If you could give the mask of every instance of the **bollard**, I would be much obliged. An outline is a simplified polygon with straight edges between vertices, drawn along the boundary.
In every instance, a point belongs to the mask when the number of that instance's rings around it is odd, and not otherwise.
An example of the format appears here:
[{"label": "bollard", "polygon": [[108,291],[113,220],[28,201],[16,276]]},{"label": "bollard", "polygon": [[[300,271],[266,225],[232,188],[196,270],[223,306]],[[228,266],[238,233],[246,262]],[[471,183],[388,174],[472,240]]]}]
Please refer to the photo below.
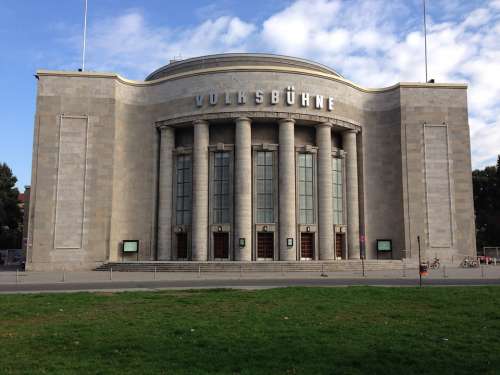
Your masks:
[{"label": "bollard", "polygon": [[112,279],[112,267],[110,267],[109,278],[110,282]]},{"label": "bollard", "polygon": [[61,282],[65,282],[65,270],[63,267],[62,273]]},{"label": "bollard", "polygon": [[443,278],[447,278],[448,277],[446,273],[446,265],[443,265],[443,269],[442,267],[443,271]]},{"label": "bollard", "polygon": [[407,277],[406,272],[406,262],[403,262],[402,277]]},{"label": "bollard", "polygon": [[154,275],[154,279],[155,281],[157,277],[156,276],[157,269],[155,265],[154,269],[154,273],[153,277]]},{"label": "bollard", "polygon": [[198,277],[201,277],[201,264],[198,264]]}]

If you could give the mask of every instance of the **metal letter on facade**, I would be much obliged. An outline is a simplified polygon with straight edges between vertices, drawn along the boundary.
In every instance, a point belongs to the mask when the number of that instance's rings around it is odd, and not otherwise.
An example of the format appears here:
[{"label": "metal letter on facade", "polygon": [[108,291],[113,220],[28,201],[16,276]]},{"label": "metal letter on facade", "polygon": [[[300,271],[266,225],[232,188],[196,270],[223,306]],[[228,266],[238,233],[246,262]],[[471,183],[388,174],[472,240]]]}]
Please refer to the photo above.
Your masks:
[{"label": "metal letter on facade", "polygon": [[210,105],[216,105],[218,100],[218,94],[216,93],[210,93],[209,96],[209,101]]},{"label": "metal letter on facade", "polygon": [[255,94],[255,103],[258,104],[262,104],[264,99],[263,92],[262,90],[257,90]]},{"label": "metal letter on facade", "polygon": [[226,105],[230,105],[231,103],[230,93],[229,92],[225,92],[225,103]]},{"label": "metal letter on facade", "polygon": [[315,100],[315,108],[318,109],[323,109],[324,99],[325,98],[321,95],[316,95]]},{"label": "metal letter on facade", "polygon": [[239,91],[238,94],[238,104],[246,104],[246,93],[243,91]]},{"label": "metal letter on facade", "polygon": [[203,104],[203,95],[197,95],[195,99],[196,99],[196,103],[197,107],[201,107]]},{"label": "metal letter on facade", "polygon": [[301,106],[304,107],[309,107],[310,100],[310,96],[309,93],[303,93],[305,92],[301,93]]},{"label": "metal letter on facade", "polygon": [[272,90],[271,93],[271,104],[274,105],[278,104],[279,102],[279,91],[275,90]]},{"label": "metal letter on facade", "polygon": [[286,104],[289,105],[293,105],[295,102],[295,91],[294,86],[288,86],[286,90]]},{"label": "metal letter on facade", "polygon": [[334,98],[332,97],[328,97],[328,111],[333,111],[334,107]]}]

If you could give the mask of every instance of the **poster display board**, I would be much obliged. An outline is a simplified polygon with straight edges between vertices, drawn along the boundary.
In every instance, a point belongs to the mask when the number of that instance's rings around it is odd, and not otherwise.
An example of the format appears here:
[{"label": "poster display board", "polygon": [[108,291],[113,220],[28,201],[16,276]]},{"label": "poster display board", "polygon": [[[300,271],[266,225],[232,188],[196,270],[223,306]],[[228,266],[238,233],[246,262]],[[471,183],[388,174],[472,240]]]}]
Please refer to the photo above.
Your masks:
[{"label": "poster display board", "polygon": [[383,258],[387,258],[389,255],[391,260],[392,258],[392,240],[390,239],[377,239],[376,242],[377,258],[378,260],[380,255]]},{"label": "poster display board", "polygon": [[124,255],[135,254],[136,254],[138,261],[139,245],[139,240],[123,240],[122,245],[122,261]]}]

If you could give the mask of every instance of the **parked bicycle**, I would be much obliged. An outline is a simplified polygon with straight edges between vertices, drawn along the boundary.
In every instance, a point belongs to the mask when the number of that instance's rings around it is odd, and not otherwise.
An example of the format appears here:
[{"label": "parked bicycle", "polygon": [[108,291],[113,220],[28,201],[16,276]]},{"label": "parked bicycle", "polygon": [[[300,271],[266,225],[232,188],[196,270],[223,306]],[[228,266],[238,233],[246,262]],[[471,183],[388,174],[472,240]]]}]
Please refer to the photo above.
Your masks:
[{"label": "parked bicycle", "polygon": [[428,261],[428,267],[431,269],[436,270],[440,268],[440,262],[439,258],[435,257],[432,261]]},{"label": "parked bicycle", "polygon": [[470,256],[466,256],[468,257],[465,257],[461,264],[461,267],[464,268],[475,268],[479,267],[479,261],[475,258]]}]

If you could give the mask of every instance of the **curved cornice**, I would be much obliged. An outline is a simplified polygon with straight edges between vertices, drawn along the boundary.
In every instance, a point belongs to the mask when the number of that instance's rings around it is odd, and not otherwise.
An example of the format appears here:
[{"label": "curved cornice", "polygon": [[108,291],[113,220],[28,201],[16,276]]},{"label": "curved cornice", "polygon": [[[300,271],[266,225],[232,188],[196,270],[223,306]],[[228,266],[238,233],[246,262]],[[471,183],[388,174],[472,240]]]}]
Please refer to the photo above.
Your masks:
[{"label": "curved cornice", "polygon": [[194,70],[188,72],[175,74],[155,80],[149,81],[139,81],[126,79],[115,73],[79,72],[40,70],[37,71],[37,76],[52,76],[75,77],[100,78],[113,78],[124,84],[141,87],[157,85],[169,81],[201,75],[235,72],[266,72],[296,74],[326,79],[332,81],[344,84],[362,92],[373,93],[378,93],[385,92],[400,88],[424,88],[457,89],[466,89],[468,84],[460,83],[430,83],[402,82],[383,88],[367,88],[363,87],[343,78],[330,74],[307,69],[291,67],[263,66],[250,66],[218,67]]},{"label": "curved cornice", "polygon": [[355,121],[336,115],[331,115],[307,114],[298,112],[254,111],[221,111],[223,112],[203,113],[172,117],[158,118],[154,121],[156,127],[184,125],[189,125],[193,122],[201,120],[207,121],[214,120],[226,120],[230,119],[234,120],[241,117],[253,119],[271,119],[276,121],[286,119],[303,122],[314,126],[321,123],[329,123],[333,126],[340,127],[346,129],[361,130],[361,124]]},{"label": "curved cornice", "polygon": [[222,54],[217,54],[201,56],[176,61],[172,61],[167,65],[161,67],[146,77],[144,81],[149,81],[172,75],[177,73],[214,67],[235,67],[243,65],[293,67],[313,70],[327,73],[342,77],[337,71],[327,66],[317,62],[302,58],[283,55],[264,53],[224,53]]}]

